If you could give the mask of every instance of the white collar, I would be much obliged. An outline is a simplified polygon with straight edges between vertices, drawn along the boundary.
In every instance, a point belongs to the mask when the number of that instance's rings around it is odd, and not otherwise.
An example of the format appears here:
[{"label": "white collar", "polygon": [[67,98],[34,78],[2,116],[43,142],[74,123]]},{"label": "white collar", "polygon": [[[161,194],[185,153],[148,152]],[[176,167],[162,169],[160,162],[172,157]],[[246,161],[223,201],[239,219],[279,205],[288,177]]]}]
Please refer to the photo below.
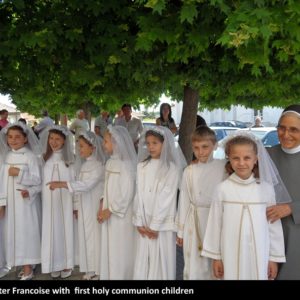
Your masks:
[{"label": "white collar", "polygon": [[285,153],[290,154],[294,154],[300,152],[300,145],[297,146],[291,149],[285,148],[281,146],[281,148]]},{"label": "white collar", "polygon": [[240,178],[236,173],[234,173],[228,178],[231,180],[238,183],[246,185],[257,181],[258,180],[254,177],[253,173],[251,174],[249,178],[245,179]]}]

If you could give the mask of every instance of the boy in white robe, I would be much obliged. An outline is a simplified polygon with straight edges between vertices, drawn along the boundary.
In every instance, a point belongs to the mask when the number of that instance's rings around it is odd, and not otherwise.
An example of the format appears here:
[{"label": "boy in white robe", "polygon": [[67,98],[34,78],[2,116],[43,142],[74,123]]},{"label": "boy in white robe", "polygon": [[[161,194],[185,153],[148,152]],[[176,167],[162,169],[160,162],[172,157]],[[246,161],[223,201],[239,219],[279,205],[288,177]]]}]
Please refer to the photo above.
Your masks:
[{"label": "boy in white robe", "polygon": [[101,239],[100,280],[131,280],[133,277],[133,263],[135,255],[135,248],[134,227],[132,223],[132,208],[135,184],[136,160],[136,154],[132,140],[126,128],[119,126],[113,126],[109,125],[104,135],[104,147],[106,152],[112,155],[105,165],[105,182],[103,204],[98,213],[98,219],[101,224]]},{"label": "boy in white robe", "polygon": [[285,262],[283,231],[280,220],[273,223],[268,223],[266,213],[267,207],[275,203],[274,185],[278,186],[278,179],[268,156],[261,142],[249,133],[239,133],[229,138],[225,144],[225,152],[229,160],[226,169],[230,176],[217,187],[217,193],[210,210],[202,254],[213,259],[213,269],[215,277],[233,280],[241,279],[245,280],[258,279],[274,279],[277,275],[278,269],[277,262]]},{"label": "boy in white robe", "polygon": [[177,219],[177,245],[183,246],[184,262],[183,278],[186,280],[208,280],[213,279],[212,268],[212,260],[201,255],[209,211],[212,199],[216,185],[225,180],[225,160],[219,160],[213,159],[213,152],[217,143],[215,132],[206,126],[199,126],[192,135],[192,147],[196,160],[185,169],[181,187],[179,205]]},{"label": "boy in white robe", "polygon": [[97,221],[97,215],[100,205],[100,201],[103,197],[104,171],[104,156],[95,134],[91,132],[83,132],[79,136],[78,140],[80,156],[85,160],[80,168],[80,172],[76,181],[60,182],[50,182],[48,187],[52,190],[59,188],[66,188],[73,194],[75,194],[74,207],[78,217],[78,233],[79,255],[79,263],[80,271],[86,273],[83,277],[84,280],[93,280],[98,279],[99,270],[100,242],[100,226]]},{"label": "boy in white robe", "polygon": [[183,164],[180,160],[178,149],[176,149],[174,139],[170,129],[160,126],[156,126],[145,131],[140,140],[139,147],[139,161],[137,175],[137,190],[134,202],[134,215],[133,222],[136,227],[138,232],[137,243],[137,251],[135,260],[134,279],[141,280],[174,280],[176,276],[176,228],[175,223],[177,196],[182,169]]}]

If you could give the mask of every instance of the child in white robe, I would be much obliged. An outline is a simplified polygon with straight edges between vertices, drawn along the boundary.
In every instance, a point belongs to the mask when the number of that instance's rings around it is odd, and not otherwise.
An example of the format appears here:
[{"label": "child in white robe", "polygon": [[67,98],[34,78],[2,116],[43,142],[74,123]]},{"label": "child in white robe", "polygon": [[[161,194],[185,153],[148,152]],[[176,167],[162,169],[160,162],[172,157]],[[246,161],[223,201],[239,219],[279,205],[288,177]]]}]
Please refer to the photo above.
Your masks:
[{"label": "child in white robe", "polygon": [[175,280],[176,276],[176,228],[175,223],[177,196],[180,178],[183,170],[184,163],[180,161],[180,157],[175,145],[174,137],[169,129],[161,126],[156,126],[145,131],[141,137],[139,145],[139,162],[137,172],[137,189],[134,204],[134,213],[133,222],[136,227],[138,232],[137,243],[137,251],[135,259],[134,279],[141,280]]},{"label": "child in white robe", "polygon": [[101,224],[101,241],[100,278],[104,280],[131,280],[133,276],[133,267],[135,243],[134,232],[134,227],[132,223],[132,208],[135,184],[136,162],[136,154],[132,140],[126,128],[119,126],[113,126],[109,125],[107,130],[104,135],[104,147],[106,152],[111,155],[110,159],[106,162],[105,171],[105,182],[103,204],[98,213],[98,219]]},{"label": "child in white robe", "polygon": [[104,156],[102,150],[94,133],[90,132],[82,132],[79,136],[78,140],[80,156],[85,160],[80,168],[80,171],[77,180],[73,181],[50,182],[49,186],[51,190],[58,188],[64,188],[70,190],[68,191],[75,195],[75,201],[74,208],[77,212],[78,218],[78,233],[79,255],[79,263],[80,271],[86,273],[83,277],[84,280],[94,280],[98,279],[99,270],[100,242],[100,226],[97,221],[97,215],[100,205],[100,201],[103,197],[104,171]]},{"label": "child in white robe", "polygon": [[217,194],[211,205],[202,254],[213,259],[213,269],[215,277],[233,280],[242,279],[246,280],[257,279],[274,279],[277,274],[277,262],[285,262],[284,242],[282,228],[280,220],[273,223],[267,223],[266,208],[276,202],[274,189],[280,183],[275,169],[260,140],[248,133],[237,133],[234,137],[229,137],[225,143],[225,152],[229,160],[226,169],[230,176],[217,187]]},{"label": "child in white robe", "polygon": [[223,181],[226,177],[225,170],[225,160],[219,160],[213,159],[213,152],[217,144],[215,132],[207,126],[199,126],[192,135],[192,147],[196,160],[185,169],[180,192],[180,197],[176,221],[178,230],[177,233],[177,245],[183,246],[184,262],[183,278],[186,280],[208,280],[213,279],[212,268],[212,260],[201,255],[209,211],[216,185]]},{"label": "child in white robe", "polygon": [[71,133],[66,127],[54,125],[44,130],[40,138],[43,147],[44,159],[45,163],[43,172],[42,199],[43,204],[42,249],[42,273],[51,273],[51,278],[66,278],[70,276],[74,265],[73,216],[73,199],[71,194],[65,189],[50,190],[47,184],[52,181],[75,181],[74,157],[74,153],[72,144]]},{"label": "child in white robe", "polygon": [[4,158],[4,163],[1,168],[0,173],[1,178],[0,185],[0,206],[5,206],[5,213],[6,261],[9,266],[23,266],[21,273],[21,280],[29,280],[33,278],[33,272],[32,265],[41,263],[40,238],[40,199],[39,194],[41,186],[41,162],[37,156],[41,154],[41,149],[38,141],[32,130],[22,123],[18,122],[10,125],[2,129],[0,139],[6,141],[7,148],[7,152]]}]

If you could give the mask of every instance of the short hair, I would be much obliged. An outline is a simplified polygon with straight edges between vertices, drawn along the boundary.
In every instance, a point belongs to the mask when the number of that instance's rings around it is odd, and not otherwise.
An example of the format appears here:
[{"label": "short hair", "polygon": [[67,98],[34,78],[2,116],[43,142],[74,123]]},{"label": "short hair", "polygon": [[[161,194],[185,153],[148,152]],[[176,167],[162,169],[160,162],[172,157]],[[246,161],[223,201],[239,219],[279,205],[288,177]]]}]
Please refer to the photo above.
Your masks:
[{"label": "short hair", "polygon": [[191,141],[193,142],[198,141],[208,140],[212,141],[213,144],[216,144],[217,140],[216,136],[215,131],[208,127],[209,126],[202,125],[200,126],[198,126],[192,134],[191,137]]},{"label": "short hair", "polygon": [[76,116],[78,117],[81,112],[85,112],[84,111],[83,109],[80,109],[76,111]]},{"label": "short hair", "polygon": [[121,109],[124,110],[122,109],[127,107],[131,109],[129,110],[132,110],[132,108],[131,104],[126,103],[122,105]]},{"label": "short hair", "polygon": [[1,115],[5,113],[8,113],[8,110],[4,109],[3,108],[0,112]]},{"label": "short hair", "polygon": [[[258,150],[256,142],[250,138],[246,136],[243,136],[239,135],[241,136],[236,136],[230,139],[229,140],[226,144],[225,147],[225,151],[226,157],[229,157],[231,148],[234,146],[239,145],[248,145],[252,146],[254,151],[256,155],[258,154]],[[230,161],[228,161],[225,166],[225,169],[230,176],[234,171],[231,165]],[[258,162],[257,162],[254,167],[252,171],[254,173],[254,177],[257,178],[259,178],[259,173]]]}]

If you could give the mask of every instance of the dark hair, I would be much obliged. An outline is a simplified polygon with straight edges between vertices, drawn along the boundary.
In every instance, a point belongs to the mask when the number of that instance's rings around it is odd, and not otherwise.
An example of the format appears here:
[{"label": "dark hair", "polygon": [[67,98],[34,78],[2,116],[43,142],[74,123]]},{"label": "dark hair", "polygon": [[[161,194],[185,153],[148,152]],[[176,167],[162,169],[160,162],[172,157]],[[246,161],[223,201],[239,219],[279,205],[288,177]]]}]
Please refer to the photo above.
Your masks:
[{"label": "dark hair", "polygon": [[22,127],[18,125],[14,125],[10,127],[9,127],[7,131],[7,135],[8,134],[10,130],[16,130],[20,132],[26,139],[27,135],[25,132],[24,132]]},{"label": "dark hair", "polygon": [[[231,148],[234,146],[239,145],[247,145],[252,146],[255,153],[257,155],[258,152],[257,145],[251,138],[244,136],[236,136],[228,141],[226,144],[225,149],[225,153],[227,157],[229,157]],[[230,175],[235,172],[234,171],[229,160],[228,161],[225,166],[225,169],[228,174]],[[253,170],[252,171],[254,175],[254,177],[258,179],[259,177],[259,170],[258,161],[254,166]]]},{"label": "dark hair", "polygon": [[132,109],[132,108],[131,104],[126,103],[122,105],[121,109],[126,108],[126,107],[130,108],[131,111]]},{"label": "dark hair", "polygon": [[195,141],[210,140],[214,143],[212,144],[216,144],[217,140],[216,136],[215,131],[208,127],[204,125],[202,126],[198,126],[192,134],[191,136],[191,140],[192,142]]},{"label": "dark hair", "polygon": [[84,140],[85,143],[93,147],[93,146],[90,141],[89,141],[82,135],[81,134],[78,138],[78,141],[80,139]]},{"label": "dark hair", "polygon": [[0,112],[0,116],[1,115],[5,113],[8,113],[8,110],[4,109],[3,108]]},{"label": "dark hair", "polygon": [[26,126],[27,122],[26,119],[22,118],[20,118],[19,117],[18,122],[21,122],[25,124]]},{"label": "dark hair", "polygon": [[197,115],[196,120],[196,127],[202,126],[206,126],[207,124],[204,118],[199,115]]},{"label": "dark hair", "polygon": [[[161,134],[154,130],[150,130],[152,129],[148,130],[145,134],[145,139],[147,139],[147,137],[152,136],[153,136],[159,139],[159,140],[162,144],[164,142],[164,138],[162,134],[161,136]],[[146,162],[150,161],[151,157],[150,155],[142,162]]]},{"label": "dark hair", "polygon": [[[55,129],[50,129],[48,134],[47,147],[46,151],[43,155],[44,160],[45,162],[50,158],[53,153],[53,151],[50,146],[49,143],[50,134],[56,134],[60,136],[65,140],[66,140],[66,136],[62,133],[62,131]],[[67,167],[69,166],[65,163]]]},{"label": "dark hair", "polygon": [[160,106],[160,120],[163,121],[164,121],[163,115],[163,111],[164,107],[168,107],[169,111],[169,113],[168,118],[169,122],[174,122],[174,119],[172,117],[172,112],[170,104],[166,103],[162,103]]}]

